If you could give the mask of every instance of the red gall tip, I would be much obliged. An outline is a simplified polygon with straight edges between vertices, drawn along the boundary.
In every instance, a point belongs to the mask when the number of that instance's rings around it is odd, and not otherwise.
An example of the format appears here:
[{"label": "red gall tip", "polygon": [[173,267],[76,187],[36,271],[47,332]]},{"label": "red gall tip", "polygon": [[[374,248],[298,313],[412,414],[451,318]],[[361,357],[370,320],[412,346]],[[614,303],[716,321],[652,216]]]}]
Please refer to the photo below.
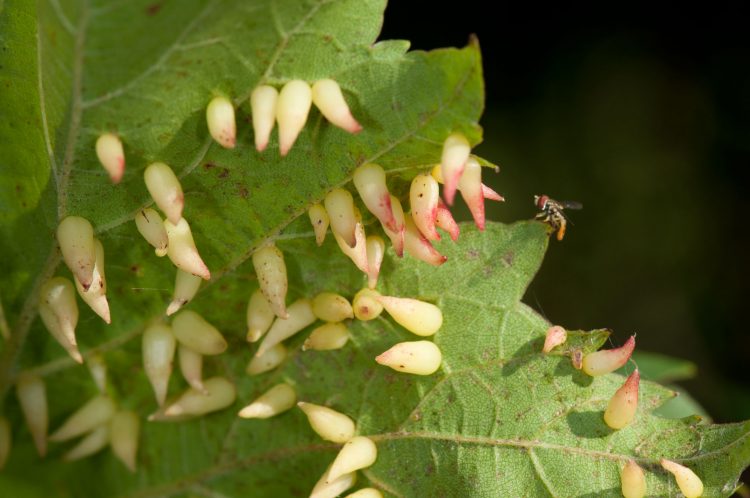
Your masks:
[{"label": "red gall tip", "polygon": [[633,388],[638,389],[639,384],[640,380],[640,374],[638,369],[636,368],[627,379],[624,385],[625,385],[632,389]]},{"label": "red gall tip", "polygon": [[388,229],[394,232],[401,232],[404,228],[403,224],[399,224],[394,215],[392,206],[391,202],[391,198],[390,194],[386,191],[381,197],[379,202],[382,207],[385,214],[385,219],[381,221]]},{"label": "red gall tip", "polygon": [[375,361],[380,364],[383,364],[387,362],[389,357],[391,356],[391,350],[389,350],[382,353],[375,358]]},{"label": "red gall tip", "polygon": [[196,273],[193,274],[205,280],[209,280],[211,279],[211,275],[210,271],[206,265],[202,264],[200,268],[197,269],[200,270]]},{"label": "red gall tip", "polygon": [[452,206],[454,202],[455,196],[457,189],[459,174],[454,180],[450,181],[447,178],[444,184],[443,194],[446,202],[450,206]]},{"label": "red gall tip", "polygon": [[632,355],[635,345],[635,336],[631,336],[621,347],[608,350],[603,350],[588,354],[583,359],[583,371],[589,375],[593,376],[604,375],[614,371],[625,365]]},{"label": "red gall tip", "polygon": [[404,246],[405,228],[403,225],[398,232],[398,236],[393,246],[395,252],[398,257],[402,258],[404,254]]},{"label": "red gall tip", "polygon": [[116,159],[118,164],[116,170],[111,173],[110,178],[113,184],[118,184],[122,179],[124,174],[125,166],[125,158],[121,156]]},{"label": "red gall tip", "polygon": [[492,189],[484,184],[482,184],[482,194],[485,199],[501,202],[505,201],[504,197],[496,192]]}]

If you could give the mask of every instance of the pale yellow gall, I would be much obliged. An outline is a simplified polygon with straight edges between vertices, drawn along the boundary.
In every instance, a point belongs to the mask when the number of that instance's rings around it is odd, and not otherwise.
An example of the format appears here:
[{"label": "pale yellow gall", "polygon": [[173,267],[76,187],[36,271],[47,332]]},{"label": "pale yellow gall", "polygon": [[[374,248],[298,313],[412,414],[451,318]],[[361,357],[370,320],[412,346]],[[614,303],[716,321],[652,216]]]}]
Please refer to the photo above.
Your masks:
[{"label": "pale yellow gall", "polygon": [[261,85],[253,90],[250,98],[250,102],[252,114],[252,120],[256,150],[262,152],[267,146],[275,123],[278,92],[275,88],[267,85]]},{"label": "pale yellow gall", "polygon": [[57,229],[57,238],[64,261],[84,289],[88,289],[92,282],[96,255],[93,227],[89,221],[79,216],[68,216],[61,221]]},{"label": "pale yellow gall", "polygon": [[165,401],[173,365],[173,360],[176,347],[176,340],[171,328],[162,324],[155,324],[146,329],[142,338],[142,347],[143,367],[147,377],[153,388],[159,406],[163,405]]},{"label": "pale yellow gall", "polygon": [[323,439],[337,443],[344,443],[350,440],[355,435],[355,425],[352,419],[344,414],[325,406],[318,405],[304,402],[300,402],[296,404],[306,415],[313,430]]},{"label": "pale yellow gall", "polygon": [[617,390],[610,400],[603,417],[606,424],[611,428],[617,430],[624,428],[632,422],[636,414],[638,405],[640,376],[637,368],[626,380],[622,387]]},{"label": "pale yellow gall", "polygon": [[308,213],[315,234],[317,246],[321,246],[323,244],[330,222],[329,216],[323,205],[316,203],[309,208]]},{"label": "pale yellow gall", "polygon": [[621,491],[624,498],[643,498],[646,494],[646,482],[644,473],[640,466],[633,460],[629,460],[621,470],[620,472],[621,484]]},{"label": "pale yellow gall", "polygon": [[228,98],[221,96],[217,96],[210,101],[206,109],[206,116],[208,129],[211,136],[218,144],[225,148],[231,149],[235,147],[236,141],[236,128],[234,107],[232,103]]},{"label": "pale yellow gall", "polygon": [[387,366],[397,371],[419,375],[429,375],[437,371],[440,367],[442,360],[442,354],[440,350],[434,343],[427,341],[414,341],[398,343],[377,357],[376,362],[382,365]]},{"label": "pale yellow gall", "polygon": [[320,351],[329,350],[334,350],[342,348],[349,341],[349,333],[347,327],[342,323],[327,323],[314,329],[302,345],[303,350],[316,350]]},{"label": "pale yellow gall", "polygon": [[311,303],[313,313],[321,320],[331,322],[339,322],[353,317],[353,313],[352,306],[345,297],[335,293],[329,292],[321,292],[314,297]]},{"label": "pale yellow gall", "polygon": [[292,408],[296,401],[296,394],[293,388],[287,384],[283,383],[274,386],[245,407],[239,412],[239,416],[243,418],[256,418],[265,419],[279,414]]},{"label": "pale yellow gall", "polygon": [[308,83],[300,80],[292,80],[285,84],[282,88],[279,94],[276,105],[276,119],[278,124],[279,144],[280,155],[285,157],[292,147],[306,123],[312,102],[312,91]]},{"label": "pale yellow gall", "polygon": [[104,133],[98,137],[95,147],[97,157],[102,165],[109,175],[112,183],[116,184],[120,182],[124,173],[125,167],[125,157],[122,143],[119,137],[112,133]]},{"label": "pale yellow gall", "polygon": [[353,116],[345,100],[340,87],[338,83],[331,79],[323,79],[315,82],[312,87],[312,101],[327,120],[336,126],[354,134],[359,132],[363,129]]},{"label": "pale yellow gall", "polygon": [[369,438],[364,436],[357,436],[345,443],[332,464],[330,469],[328,478],[329,482],[333,481],[346,474],[371,466],[377,460],[377,447],[373,441]]},{"label": "pale yellow gall", "polygon": [[257,276],[261,292],[265,297],[276,316],[283,318],[288,317],[286,306],[286,296],[288,288],[287,273],[283,254],[274,244],[269,244],[258,249],[253,253],[252,258],[253,265]]},{"label": "pale yellow gall", "polygon": [[67,418],[57,430],[49,436],[49,441],[62,442],[84,434],[108,422],[116,411],[114,402],[108,396],[102,395],[98,395],[87,402]]},{"label": "pale yellow gall", "polygon": [[45,384],[41,378],[35,375],[22,373],[18,378],[16,385],[16,395],[27,426],[31,434],[38,453],[42,457],[46,455],[47,449],[47,435],[49,418]]},{"label": "pale yellow gall", "polygon": [[212,325],[196,312],[189,310],[184,310],[176,314],[172,322],[172,331],[176,339],[182,344],[188,347],[193,351],[202,355],[215,355],[223,353],[227,348],[227,342],[217,328]]},{"label": "pale yellow gall", "polygon": [[182,217],[175,225],[169,220],[165,220],[164,224],[168,237],[167,255],[176,267],[186,272],[200,277],[205,280],[211,279],[210,271],[202,259],[198,251],[193,238],[191,229],[187,221]]},{"label": "pale yellow gall", "polygon": [[268,301],[260,289],[253,292],[248,302],[246,313],[246,319],[247,329],[246,340],[249,342],[257,342],[268,330],[271,326],[276,316]]},{"label": "pale yellow gall", "polygon": [[168,240],[168,236],[161,217],[156,210],[149,208],[143,208],[135,215],[135,222],[139,232],[149,244],[154,247],[156,255],[160,257],[167,255]]},{"label": "pale yellow gall", "polygon": [[182,217],[182,213],[184,206],[184,196],[181,184],[171,168],[167,165],[160,162],[150,164],[144,171],[144,182],[152,198],[161,211],[166,215],[168,220],[174,225],[178,223]]},{"label": "pale yellow gall", "polygon": [[694,471],[687,467],[666,459],[661,459],[659,464],[666,470],[672,473],[679,488],[686,498],[697,498],[703,495],[704,488],[702,481],[695,473]]},{"label": "pale yellow gall", "polygon": [[263,339],[255,356],[261,356],[272,347],[297,333],[313,323],[317,319],[313,313],[310,299],[302,298],[291,304],[288,308],[288,318],[277,318],[272,325],[270,329]]}]

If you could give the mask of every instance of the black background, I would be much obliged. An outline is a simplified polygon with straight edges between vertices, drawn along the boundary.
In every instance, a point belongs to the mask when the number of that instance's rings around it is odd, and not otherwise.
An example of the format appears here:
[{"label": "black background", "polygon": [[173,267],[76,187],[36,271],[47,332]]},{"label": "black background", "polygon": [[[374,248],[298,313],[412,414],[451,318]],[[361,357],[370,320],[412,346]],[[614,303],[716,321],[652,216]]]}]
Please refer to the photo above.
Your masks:
[{"label": "black background", "polygon": [[502,166],[501,174],[487,180],[509,200],[489,211],[488,218],[508,222],[533,216],[532,195],[539,193],[583,202],[584,211],[569,213],[573,223],[563,243],[552,242],[542,270],[524,300],[556,323],[572,328],[612,327],[616,344],[637,332],[639,348],[693,360],[700,370],[696,379],[682,383],[718,422],[750,418],[750,324],[748,320],[748,211],[746,204],[750,142],[750,63],[747,18],[737,9],[711,4],[710,10],[681,6],[670,11],[635,4],[572,8],[471,1],[454,2],[449,7],[431,3],[394,1],[387,7],[382,39],[411,39],[413,50],[465,45],[471,33],[478,35],[484,59],[487,109],[482,120],[486,140],[475,151]]}]

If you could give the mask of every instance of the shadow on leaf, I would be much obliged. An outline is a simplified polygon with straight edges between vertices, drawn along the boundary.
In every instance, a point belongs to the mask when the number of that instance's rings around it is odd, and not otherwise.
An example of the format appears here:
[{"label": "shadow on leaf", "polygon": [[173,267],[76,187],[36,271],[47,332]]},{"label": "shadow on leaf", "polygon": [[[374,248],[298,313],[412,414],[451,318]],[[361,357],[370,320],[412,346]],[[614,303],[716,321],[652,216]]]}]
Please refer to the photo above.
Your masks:
[{"label": "shadow on leaf", "polygon": [[580,437],[589,438],[599,438],[611,435],[614,431],[607,426],[603,420],[603,415],[601,411],[584,411],[582,412],[571,412],[566,417],[571,432]]}]

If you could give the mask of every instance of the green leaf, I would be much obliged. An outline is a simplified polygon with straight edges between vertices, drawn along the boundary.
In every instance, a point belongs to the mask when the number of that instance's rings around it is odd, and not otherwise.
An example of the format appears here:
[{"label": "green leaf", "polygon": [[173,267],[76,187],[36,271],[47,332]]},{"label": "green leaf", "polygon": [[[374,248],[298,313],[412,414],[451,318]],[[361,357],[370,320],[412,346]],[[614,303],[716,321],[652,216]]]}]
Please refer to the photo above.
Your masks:
[{"label": "green leaf", "polygon": [[675,392],[676,396],[668,400],[654,411],[654,414],[660,416],[667,418],[678,419],[696,415],[700,417],[705,421],[710,422],[712,418],[699,403],[684,389],[679,387],[670,386]]},{"label": "green leaf", "polygon": [[[6,1],[0,4],[0,84],[12,90],[2,96],[0,203],[1,299],[12,332],[0,355],[0,393],[8,391],[19,368],[46,377],[52,429],[97,391],[85,367],[73,364],[35,318],[36,290],[49,275],[71,276],[60,260],[53,236],[59,217],[72,213],[92,220],[105,247],[113,323],[107,326],[82,304],[77,336],[85,356],[102,352],[110,371],[108,391],[121,407],[135,410],[143,419],[138,473],[132,474],[107,451],[68,465],[58,460],[70,445],[54,444],[45,460],[37,458],[14,399],[6,395],[2,409],[15,429],[13,454],[0,476],[0,489],[16,497],[121,496],[305,496],[339,448],[318,438],[297,408],[268,420],[243,420],[235,412],[281,380],[294,386],[301,400],[329,405],[355,418],[359,432],[378,444],[379,458],[360,478],[393,496],[619,496],[619,468],[632,457],[646,469],[650,496],[673,496],[678,492],[672,478],[657,466],[661,456],[691,465],[704,481],[707,496],[728,496],[750,460],[750,423],[711,426],[694,419],[670,420],[651,413],[673,393],[651,382],[642,382],[639,414],[633,425],[614,433],[603,424],[602,412],[623,378],[615,374],[593,379],[574,369],[567,356],[540,354],[548,323],[520,300],[541,263],[549,234],[542,223],[489,224],[484,234],[464,224],[460,241],[437,244],[450,260],[439,268],[388,253],[381,272],[380,292],[432,301],[444,311],[444,327],[433,337],[445,357],[440,372],[426,377],[399,374],[375,363],[373,358],[395,343],[415,338],[387,317],[350,324],[352,339],[344,349],[328,352],[300,351],[305,332],[288,341],[292,353],[279,369],[254,378],[243,372],[254,351],[245,342],[245,303],[258,284],[248,258],[259,245],[271,240],[286,254],[291,300],[329,290],[351,297],[366,281],[330,239],[316,248],[305,212],[334,186],[348,186],[355,166],[375,160],[387,170],[393,192],[405,193],[410,177],[439,160],[442,139],[459,129],[475,144],[482,138],[477,123],[484,103],[479,47],[408,53],[406,42],[375,42],[385,4],[375,0],[106,2],[79,0]],[[186,195],[185,216],[213,276],[189,306],[219,328],[229,341],[229,352],[206,360],[205,376],[224,375],[237,384],[239,401],[226,410],[181,423],[145,422],[157,406],[141,366],[139,337],[146,324],[162,318],[173,287],[174,271],[168,259],[159,259],[137,233],[131,218],[149,199],[140,176],[147,163],[162,159],[179,172]],[[354,137],[329,125],[315,110],[289,156],[280,159],[274,142],[262,155],[253,149],[246,96],[260,82],[279,86],[294,77],[311,81],[324,77],[337,78],[365,131]],[[204,121],[205,104],[219,92],[231,96],[238,105],[238,147],[230,152],[211,143]],[[112,187],[93,154],[93,142],[102,131],[117,131],[125,142],[128,169],[122,184]],[[606,341],[607,331],[571,332],[571,344],[588,352]],[[175,395],[187,387],[175,373],[169,391]],[[368,232],[378,231],[366,216]]]},{"label": "green leaf", "polygon": [[[697,375],[697,368],[695,364],[689,361],[656,353],[637,351],[633,355],[633,360],[638,366],[642,378],[656,382],[663,383],[668,383],[692,379]],[[624,374],[629,369],[625,366],[620,373]]]},{"label": "green leaf", "polygon": [[[1,228],[3,289],[1,297],[10,322],[24,333],[34,318],[34,300],[26,300],[57,267],[59,259],[53,236],[58,217],[73,213],[92,221],[109,255],[107,271],[112,294],[126,299],[110,299],[117,323],[108,328],[96,321],[81,332],[80,343],[89,345],[140,325],[144,314],[155,314],[172,290],[173,271],[169,262],[153,258],[147,245],[132,243],[139,238],[132,220],[137,211],[151,202],[142,180],[142,171],[151,161],[166,161],[179,175],[188,200],[185,211],[201,253],[216,278],[233,270],[247,260],[255,247],[285,230],[304,213],[312,200],[320,200],[331,187],[345,183],[358,163],[375,160],[386,169],[413,175],[416,167],[436,161],[444,137],[453,130],[462,130],[474,144],[480,140],[479,116],[484,102],[478,47],[406,53],[406,42],[374,42],[382,22],[383,0],[248,1],[123,2],[94,5],[84,1],[61,4],[56,0],[34,4],[9,0],[3,7],[2,22],[8,27],[2,63],[10,66],[7,85],[23,93],[16,99],[2,99],[3,114],[13,117],[0,128],[2,143],[14,144],[3,158],[3,204],[8,206]],[[339,81],[365,131],[354,137],[326,123],[316,110],[287,158],[279,158],[275,140],[262,155],[254,151],[247,97],[259,82],[279,85],[294,78],[313,80],[331,76]],[[238,146],[233,150],[224,150],[210,141],[205,124],[205,107],[215,92],[233,96],[238,104]],[[95,140],[104,131],[116,131],[124,141],[128,167],[121,185],[111,185],[93,153]],[[0,357],[0,378],[8,374],[26,334],[20,332]],[[50,357],[51,351],[39,351],[29,362]],[[30,196],[28,182],[42,194]]]}]

